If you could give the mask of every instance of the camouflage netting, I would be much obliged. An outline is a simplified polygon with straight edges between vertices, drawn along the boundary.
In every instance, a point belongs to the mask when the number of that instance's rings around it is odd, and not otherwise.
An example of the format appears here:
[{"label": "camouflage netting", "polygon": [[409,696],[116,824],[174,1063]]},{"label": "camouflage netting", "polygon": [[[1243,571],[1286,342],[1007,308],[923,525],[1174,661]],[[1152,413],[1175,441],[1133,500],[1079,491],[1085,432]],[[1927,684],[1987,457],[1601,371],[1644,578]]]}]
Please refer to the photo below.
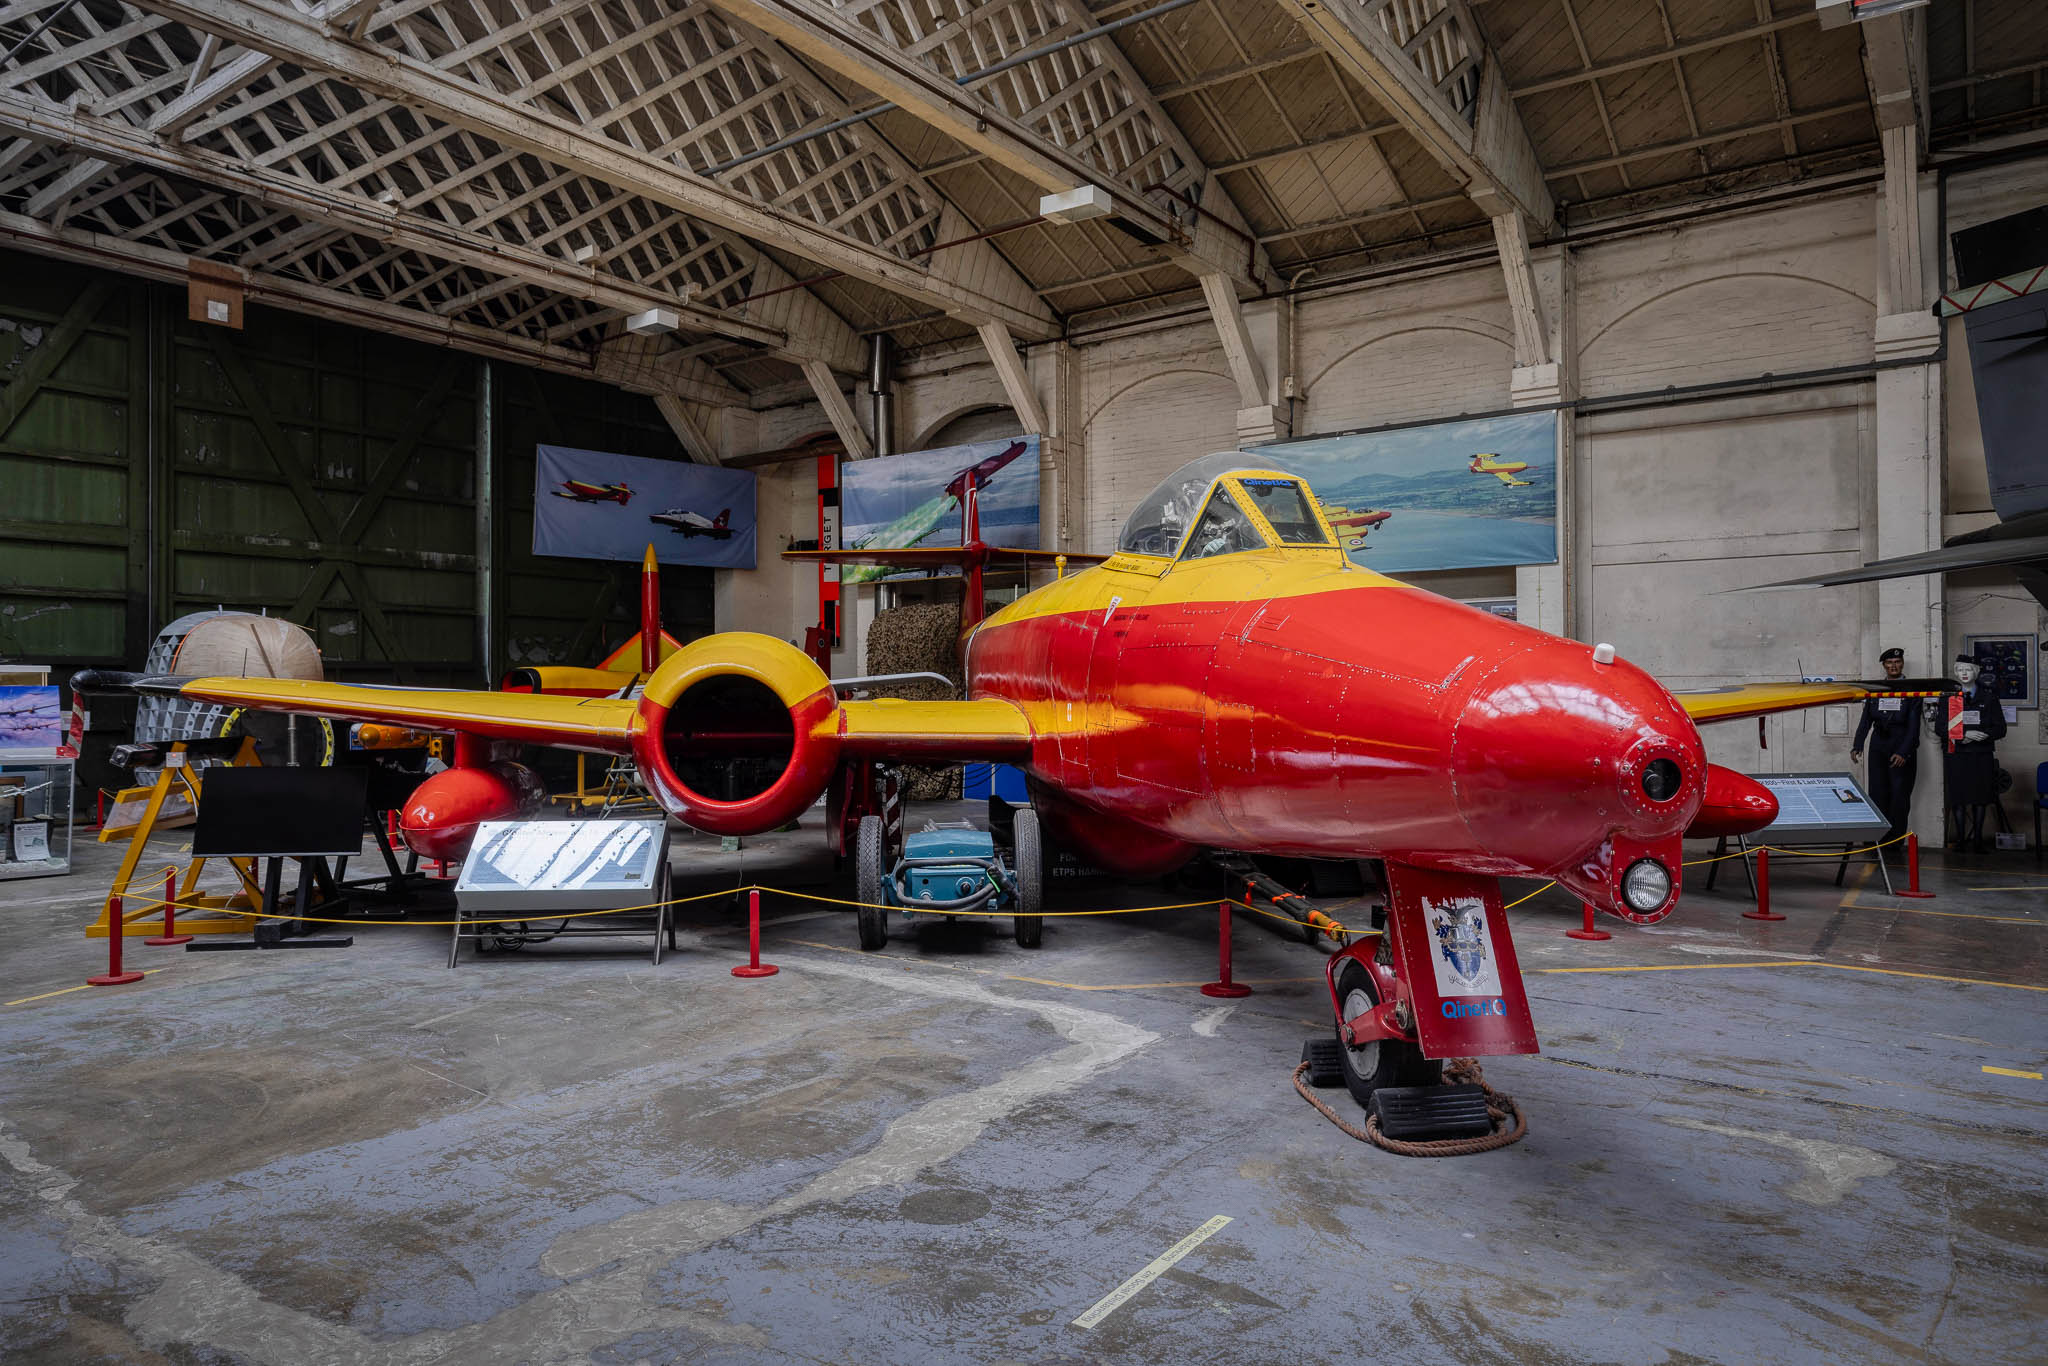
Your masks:
[{"label": "camouflage netting", "polygon": [[[916,604],[881,611],[871,623],[867,637],[866,673],[886,674],[928,671],[939,673],[959,683],[961,676],[957,652],[959,613],[958,605]],[[903,767],[903,796],[915,800],[958,799],[962,790],[962,769],[956,765],[937,768]],[[915,682],[877,687],[872,695],[921,700],[944,699],[960,695],[957,688],[947,689],[935,682]]]}]

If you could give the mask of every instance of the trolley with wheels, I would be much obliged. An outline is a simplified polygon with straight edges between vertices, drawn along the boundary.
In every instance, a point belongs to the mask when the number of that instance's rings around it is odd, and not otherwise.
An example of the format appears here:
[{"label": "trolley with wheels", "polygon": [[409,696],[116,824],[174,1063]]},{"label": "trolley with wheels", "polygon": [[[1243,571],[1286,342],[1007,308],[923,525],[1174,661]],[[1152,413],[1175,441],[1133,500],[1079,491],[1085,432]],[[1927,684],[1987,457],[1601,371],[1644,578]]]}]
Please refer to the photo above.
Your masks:
[{"label": "trolley with wheels", "polygon": [[859,943],[867,951],[887,945],[893,924],[907,928],[921,919],[953,919],[1010,916],[1017,945],[1035,949],[1042,941],[1043,852],[1036,811],[1026,808],[1016,810],[1008,849],[999,848],[995,834],[965,826],[933,828],[903,835],[901,856],[889,860],[883,818],[867,814],[858,823],[854,852]]}]

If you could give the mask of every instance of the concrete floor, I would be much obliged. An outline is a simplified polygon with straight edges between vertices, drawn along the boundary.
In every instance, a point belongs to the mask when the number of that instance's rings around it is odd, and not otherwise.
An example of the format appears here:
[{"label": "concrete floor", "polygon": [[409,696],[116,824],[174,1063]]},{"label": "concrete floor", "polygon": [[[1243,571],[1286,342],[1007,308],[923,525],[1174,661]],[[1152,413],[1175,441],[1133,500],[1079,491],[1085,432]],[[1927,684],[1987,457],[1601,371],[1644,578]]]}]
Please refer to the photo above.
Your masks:
[{"label": "concrete floor", "polygon": [[[447,971],[445,929],[366,928],[352,950],[199,955],[130,944],[143,984],[63,993],[104,960],[79,931],[112,872],[112,851],[88,844],[71,878],[0,884],[0,1353],[7,1362],[1292,1362],[2045,1361],[2048,1349],[2048,1082],[1983,1070],[2048,1071],[2047,879],[2028,854],[1933,869],[1931,903],[1832,886],[1832,865],[1779,868],[1777,925],[1742,920],[1738,898],[1693,887],[1673,920],[1590,945],[1561,937],[1577,908],[1552,892],[1514,912],[1543,1054],[1488,1063],[1488,1079],[1525,1105],[1530,1136],[1514,1148],[1456,1161],[1397,1158],[1348,1139],[1298,1099],[1286,1079],[1304,1036],[1329,1030],[1317,952],[1240,925],[1237,972],[1258,994],[1222,1005],[1193,989],[1214,974],[1214,916],[1189,912],[1049,921],[1042,951],[969,926],[861,955],[847,914],[771,898],[766,945],[779,977],[735,980],[745,936],[722,901],[689,908],[680,952],[653,968],[638,941],[484,956]],[[720,855],[708,840],[678,844],[686,885],[819,885],[815,828]],[[1090,1329],[1072,1320],[1217,1215],[1230,1222]],[[1071,907],[1180,900],[1154,886],[1066,888]]]}]

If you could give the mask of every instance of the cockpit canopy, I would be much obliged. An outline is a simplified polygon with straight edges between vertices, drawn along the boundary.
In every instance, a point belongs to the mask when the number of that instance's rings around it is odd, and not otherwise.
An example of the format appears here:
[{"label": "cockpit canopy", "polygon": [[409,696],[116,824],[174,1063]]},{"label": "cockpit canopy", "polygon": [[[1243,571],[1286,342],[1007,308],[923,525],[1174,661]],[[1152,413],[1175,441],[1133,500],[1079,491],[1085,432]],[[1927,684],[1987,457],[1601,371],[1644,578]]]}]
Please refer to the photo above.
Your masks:
[{"label": "cockpit canopy", "polygon": [[1267,527],[1281,546],[1330,546],[1331,540],[1314,509],[1309,489],[1300,479],[1259,466],[1243,452],[1229,451],[1203,456],[1179,468],[1142,500],[1127,519],[1116,546],[1120,553],[1192,559],[1268,547]]}]

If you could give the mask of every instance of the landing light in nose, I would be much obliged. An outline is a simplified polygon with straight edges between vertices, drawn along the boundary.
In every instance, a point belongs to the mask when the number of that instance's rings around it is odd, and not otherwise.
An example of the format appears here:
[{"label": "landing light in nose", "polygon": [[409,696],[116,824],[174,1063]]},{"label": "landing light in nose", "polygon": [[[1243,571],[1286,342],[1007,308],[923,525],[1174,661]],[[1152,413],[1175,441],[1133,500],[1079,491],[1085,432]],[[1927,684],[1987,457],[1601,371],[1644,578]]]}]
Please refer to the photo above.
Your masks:
[{"label": "landing light in nose", "polygon": [[1661,863],[1651,858],[1641,858],[1630,866],[1623,877],[1622,897],[1633,911],[1647,915],[1659,910],[1670,898],[1672,890],[1671,874]]}]

